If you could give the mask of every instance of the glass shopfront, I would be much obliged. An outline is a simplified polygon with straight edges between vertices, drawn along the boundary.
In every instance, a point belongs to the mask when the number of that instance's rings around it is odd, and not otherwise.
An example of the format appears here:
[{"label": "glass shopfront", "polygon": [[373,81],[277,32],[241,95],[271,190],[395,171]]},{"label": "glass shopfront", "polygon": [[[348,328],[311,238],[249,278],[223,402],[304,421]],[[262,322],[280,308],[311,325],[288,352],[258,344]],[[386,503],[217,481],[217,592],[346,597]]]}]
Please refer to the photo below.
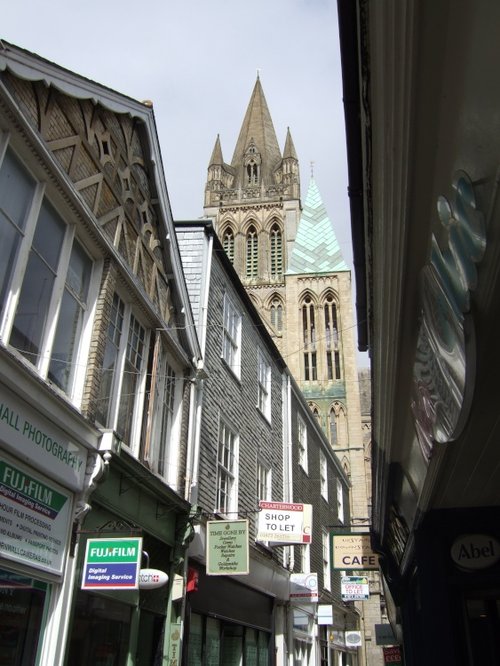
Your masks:
[{"label": "glass shopfront", "polygon": [[197,614],[193,612],[190,617],[187,656],[187,666],[269,666],[269,646],[270,636],[268,632]]},{"label": "glass shopfront", "polygon": [[35,664],[40,642],[41,629],[49,596],[50,584],[0,569],[0,666],[31,666]]},{"label": "glass shopfront", "polygon": [[132,606],[121,602],[91,593],[79,591],[77,595],[72,632],[68,653],[67,663],[73,666],[125,666],[127,661],[132,611]]}]

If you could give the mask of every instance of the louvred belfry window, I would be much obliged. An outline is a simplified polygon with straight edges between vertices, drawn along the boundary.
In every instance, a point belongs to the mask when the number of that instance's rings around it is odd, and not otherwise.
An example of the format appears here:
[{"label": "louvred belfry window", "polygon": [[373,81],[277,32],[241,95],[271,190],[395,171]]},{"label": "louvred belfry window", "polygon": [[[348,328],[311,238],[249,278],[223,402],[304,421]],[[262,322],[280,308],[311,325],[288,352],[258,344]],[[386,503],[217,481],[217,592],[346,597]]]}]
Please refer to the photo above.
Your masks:
[{"label": "louvred belfry window", "polygon": [[278,225],[275,223],[271,229],[270,236],[271,264],[271,276],[274,278],[281,278],[283,273],[283,262],[282,239],[281,231]]},{"label": "louvred belfry window", "polygon": [[247,232],[246,241],[246,278],[258,278],[258,239],[255,227],[251,226]]},{"label": "louvred belfry window", "polygon": [[224,250],[230,261],[234,264],[234,234],[231,228],[225,230],[223,237],[223,244]]}]

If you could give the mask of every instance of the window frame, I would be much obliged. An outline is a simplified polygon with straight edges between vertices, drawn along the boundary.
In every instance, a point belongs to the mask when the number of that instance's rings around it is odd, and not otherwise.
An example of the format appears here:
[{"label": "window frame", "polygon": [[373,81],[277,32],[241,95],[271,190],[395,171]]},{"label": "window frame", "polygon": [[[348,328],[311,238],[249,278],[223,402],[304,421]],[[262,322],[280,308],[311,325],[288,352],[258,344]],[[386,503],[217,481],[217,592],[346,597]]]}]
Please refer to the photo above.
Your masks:
[{"label": "window frame", "polygon": [[[174,490],[178,487],[178,474],[180,462],[180,445],[179,447],[182,408],[182,391],[183,379],[181,370],[173,360],[165,342],[160,335],[158,341],[159,348],[156,366],[153,371],[152,385],[150,390],[153,396],[151,433],[146,457],[153,471],[166,481]],[[166,396],[168,401],[164,401]]]},{"label": "window frame", "polygon": [[[6,163],[6,159],[11,159],[30,186],[29,197],[22,221],[13,219],[4,211],[3,216],[7,228],[15,228],[15,237],[9,259],[11,269],[2,287],[4,296],[0,308],[0,339],[12,353],[18,356],[44,380],[52,386],[79,409],[82,403],[94,317],[103,262],[90,251],[88,242],[78,234],[76,221],[70,211],[62,211],[60,206],[55,204],[48,187],[27,165],[16,149],[8,143],[5,137],[0,137],[0,172]],[[35,325],[39,333],[38,349],[34,360],[14,345],[14,326],[23,294],[23,288],[31,258],[33,268],[36,262],[47,269],[52,276],[46,307],[42,319],[37,319]],[[58,359],[56,345],[62,324],[63,302],[68,293],[78,303],[80,315],[74,339],[68,348],[70,352],[68,360]],[[48,263],[41,246],[34,245],[38,225],[49,219],[61,225],[61,241],[57,256],[53,257],[53,263]],[[85,299],[75,297],[71,288],[71,264],[77,244],[89,262],[90,272],[86,285]],[[56,363],[69,363],[71,368],[64,385],[60,385],[50,374]]]},{"label": "window frame", "polygon": [[308,464],[307,431],[306,423],[305,422],[300,415],[297,415],[297,433],[298,455],[298,461],[299,465],[303,470],[308,475]]},{"label": "window frame", "polygon": [[271,364],[267,357],[261,348],[257,348],[257,408],[270,423],[271,420]]},{"label": "window frame", "polygon": [[320,489],[321,495],[328,503],[328,462],[325,454],[320,449],[319,454],[320,480]]},{"label": "window frame", "polygon": [[260,500],[265,501],[272,501],[272,471],[271,467],[258,458],[256,469],[256,495],[257,505]]},{"label": "window frame", "polygon": [[323,576],[323,586],[325,590],[331,591],[332,587],[331,575],[330,558],[330,536],[327,530],[323,528],[322,531],[322,554]]},{"label": "window frame", "polygon": [[[143,346],[141,357],[141,366],[138,375],[138,380],[134,388],[133,410],[130,425],[130,436],[127,441],[123,439],[122,444],[138,458],[145,402],[145,386],[148,367],[148,359],[151,331],[136,314],[132,304],[125,300],[118,289],[113,295],[113,306],[116,297],[123,306],[122,326],[115,362],[115,367],[111,382],[108,408],[105,422],[98,421],[99,425],[117,432],[118,437],[122,437],[125,433],[118,431],[119,416],[122,404],[124,381],[126,371],[126,364],[131,332],[130,326],[132,321],[136,322],[144,331]],[[110,320],[106,334],[105,354],[109,343]]]},{"label": "window frame", "polygon": [[336,492],[337,496],[336,500],[337,506],[337,517],[339,522],[343,524],[345,523],[344,497],[343,492],[343,487],[340,479],[336,479]]},{"label": "window frame", "polygon": [[[215,513],[222,516],[228,516],[232,514],[237,514],[238,508],[238,483],[239,461],[239,435],[235,429],[229,425],[228,421],[222,417],[219,417],[219,424],[217,445],[216,480]],[[231,467],[227,466],[222,458],[226,456],[226,451],[231,457]],[[223,489],[221,481],[228,481],[228,488]],[[221,503],[222,494],[228,500]]]},{"label": "window frame", "polygon": [[[223,301],[223,327],[222,357],[226,364],[231,370],[235,376],[239,379],[241,375],[241,348],[242,326],[242,317],[241,313],[235,306],[233,301],[226,291]],[[229,328],[230,319],[232,323],[231,328]]]}]

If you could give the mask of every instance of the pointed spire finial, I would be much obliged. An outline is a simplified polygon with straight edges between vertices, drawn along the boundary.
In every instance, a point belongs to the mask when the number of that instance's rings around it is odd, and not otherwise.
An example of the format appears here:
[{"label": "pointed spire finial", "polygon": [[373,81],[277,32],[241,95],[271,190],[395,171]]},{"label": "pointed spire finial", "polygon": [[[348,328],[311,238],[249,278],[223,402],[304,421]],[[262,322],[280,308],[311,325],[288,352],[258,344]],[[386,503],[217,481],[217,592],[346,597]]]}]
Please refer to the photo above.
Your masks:
[{"label": "pointed spire finial", "polygon": [[261,79],[260,78],[260,68],[257,68],[257,80]]},{"label": "pointed spire finial", "polygon": [[311,173],[311,177],[313,180],[314,176],[314,163],[315,165],[314,161],[311,161],[310,163]]}]

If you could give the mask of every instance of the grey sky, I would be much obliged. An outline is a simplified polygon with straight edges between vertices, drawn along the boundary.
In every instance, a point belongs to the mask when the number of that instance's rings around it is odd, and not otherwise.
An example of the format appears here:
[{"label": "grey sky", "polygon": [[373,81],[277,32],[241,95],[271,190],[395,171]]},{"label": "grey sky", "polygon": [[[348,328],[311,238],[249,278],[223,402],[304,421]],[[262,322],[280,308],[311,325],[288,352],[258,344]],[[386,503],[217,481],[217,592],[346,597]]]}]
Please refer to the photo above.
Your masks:
[{"label": "grey sky", "polygon": [[3,3],[0,37],[75,72],[139,100],[151,99],[153,103],[172,210],[176,219],[196,218],[202,215],[204,187],[208,164],[216,137],[219,132],[225,161],[230,162],[258,70],[282,151],[288,125],[292,134],[301,169],[302,197],[306,194],[311,171],[310,162],[314,161],[314,176],[335,229],[345,259],[352,270],[352,256],[347,193],[347,181],[336,0],[117,0],[46,0],[18,0]]}]

